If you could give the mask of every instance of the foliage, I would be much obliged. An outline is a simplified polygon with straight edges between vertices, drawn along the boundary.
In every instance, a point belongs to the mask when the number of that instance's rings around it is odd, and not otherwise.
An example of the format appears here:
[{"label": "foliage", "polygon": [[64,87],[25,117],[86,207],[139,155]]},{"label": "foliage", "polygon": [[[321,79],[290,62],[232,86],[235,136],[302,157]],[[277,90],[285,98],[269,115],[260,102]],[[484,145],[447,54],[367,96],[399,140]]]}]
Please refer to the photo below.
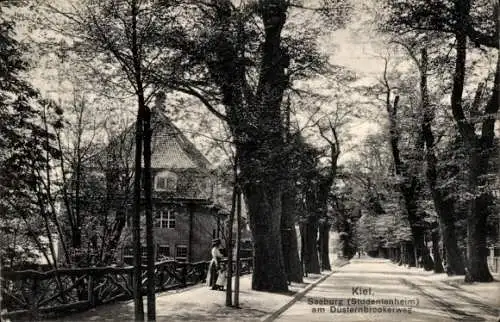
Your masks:
[{"label": "foliage", "polygon": [[386,134],[370,134],[359,148],[359,158],[349,162],[341,174],[345,187],[340,189],[345,190],[346,198],[346,204],[349,210],[348,217],[353,224],[354,240],[367,251],[371,250],[375,251],[380,247],[388,247],[403,241],[411,240],[410,229],[405,209],[396,186],[399,179],[393,173],[392,157],[389,151]]},{"label": "foliage", "polygon": [[[50,112],[59,115],[63,113],[49,102],[43,99],[39,93],[30,83],[25,80],[28,64],[23,58],[23,45],[17,42],[14,38],[13,32],[15,24],[4,12],[4,3],[0,7],[0,114],[1,123],[0,129],[0,203],[2,238],[2,258],[9,258],[12,266],[14,258],[24,260],[22,253],[28,255],[36,250],[46,253],[47,248],[43,246],[39,237],[46,235],[49,224],[47,199],[51,197],[44,193],[43,185],[48,181],[47,163],[52,157],[56,157],[61,154],[55,146],[55,137],[44,125],[44,120]],[[40,219],[45,224],[40,226]]]},{"label": "foliage", "polygon": [[[435,32],[446,34],[453,35],[457,27],[456,23],[457,19],[456,13],[457,3],[454,1],[446,0],[432,1],[428,0],[414,1],[401,1],[389,0],[382,8],[381,12],[385,11],[386,19],[381,20],[386,31],[402,34],[409,32],[415,33],[423,35]],[[480,1],[465,1],[466,5],[470,7],[470,18],[465,21],[464,27],[472,42],[477,46],[485,46],[494,48],[498,48],[498,33],[495,20],[498,15],[498,4],[493,1],[482,0]]]}]

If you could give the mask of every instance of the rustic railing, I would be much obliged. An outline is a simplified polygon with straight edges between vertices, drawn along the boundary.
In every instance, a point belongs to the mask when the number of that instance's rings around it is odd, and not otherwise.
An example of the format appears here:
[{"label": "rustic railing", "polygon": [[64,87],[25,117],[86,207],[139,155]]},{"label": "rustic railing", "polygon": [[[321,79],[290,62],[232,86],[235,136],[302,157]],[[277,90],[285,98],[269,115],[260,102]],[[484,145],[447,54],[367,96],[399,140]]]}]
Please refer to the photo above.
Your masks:
[{"label": "rustic railing", "polygon": [[[1,298],[2,318],[19,318],[33,320],[86,310],[99,305],[121,300],[127,300],[133,297],[132,279],[133,273],[133,266],[125,267],[100,267],[78,268],[66,268],[44,272],[32,270],[18,271],[3,271],[1,275]],[[158,292],[193,285],[204,281],[207,273],[209,262],[182,263],[172,260],[155,263],[156,292]],[[253,266],[252,258],[240,259],[240,274],[249,274]],[[143,267],[142,291],[145,295],[147,282],[146,267]]]}]

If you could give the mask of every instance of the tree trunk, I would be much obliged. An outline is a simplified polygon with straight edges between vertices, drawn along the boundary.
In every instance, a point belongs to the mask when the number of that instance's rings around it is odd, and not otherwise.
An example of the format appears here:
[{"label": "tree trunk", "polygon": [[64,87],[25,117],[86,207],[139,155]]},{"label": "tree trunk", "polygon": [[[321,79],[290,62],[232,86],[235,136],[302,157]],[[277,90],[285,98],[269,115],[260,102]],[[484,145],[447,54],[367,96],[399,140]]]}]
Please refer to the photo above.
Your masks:
[{"label": "tree trunk", "polygon": [[400,249],[399,247],[395,247],[394,249],[395,253],[395,262],[399,264],[400,264],[401,260],[401,254]]},{"label": "tree trunk", "polygon": [[122,235],[123,228],[125,227],[126,219],[126,212],[122,209],[116,209],[116,218],[115,222],[113,226],[113,230],[111,230],[109,240],[105,247],[103,245],[103,258],[102,260],[104,265],[108,265],[112,264],[118,244]]},{"label": "tree trunk", "polygon": [[[156,321],[155,283],[155,275],[154,240],[153,225],[154,227],[153,218],[152,185],[151,156],[152,151],[151,142],[152,138],[151,117],[151,110],[147,107],[145,107],[144,136],[144,186],[145,206],[146,228],[147,269],[147,317],[148,321]],[[145,105],[143,97],[139,97],[144,105]]]},{"label": "tree trunk", "polygon": [[482,123],[481,137],[472,140],[466,141],[469,148],[469,188],[475,197],[469,203],[467,222],[467,238],[468,276],[466,276],[470,281],[485,282],[490,282],[494,279],[488,269],[487,258],[488,251],[486,242],[487,230],[487,220],[492,211],[490,196],[488,192],[480,191],[481,187],[489,185],[486,178],[490,170],[489,164],[491,156],[495,153],[494,144],[494,136],[495,114],[498,113],[500,102],[500,54],[497,58],[497,63],[493,88],[492,93],[485,108],[485,113],[486,118]]},{"label": "tree trunk", "polygon": [[424,270],[429,271],[433,269],[434,265],[433,261],[431,257],[428,249],[425,245],[425,238],[424,231],[422,227],[415,227],[412,229],[413,233],[412,235],[415,239],[414,243],[416,258],[418,261],[420,258]]},{"label": "tree trunk", "polygon": [[399,264],[400,260],[400,251],[399,247],[392,246],[392,262],[396,264]]},{"label": "tree trunk", "polygon": [[295,190],[289,186],[289,189],[284,190],[282,197],[281,231],[282,245],[285,268],[288,281],[292,282],[303,283],[303,274],[298,251],[298,246],[297,235],[295,229],[295,208],[296,203],[295,194]]},{"label": "tree trunk", "polygon": [[228,219],[228,229],[226,243],[226,253],[228,258],[227,263],[227,272],[226,291],[225,306],[232,306],[232,291],[233,259],[233,230],[234,220],[237,204],[236,206],[238,195],[238,190],[237,171],[238,167],[237,162],[237,157],[236,155],[233,170],[233,181],[234,179],[232,195],[231,208],[230,215]]},{"label": "tree trunk", "polygon": [[407,265],[410,267],[414,267],[416,266],[414,252],[414,247],[412,242],[410,241],[403,241],[402,244],[401,250],[402,254],[402,265]]},{"label": "tree trunk", "polygon": [[[491,210],[489,208],[489,197],[487,193],[482,192],[469,202],[469,206],[467,220],[467,262],[466,281],[475,282],[492,282],[493,278],[489,270],[487,262],[488,251],[486,238],[487,236],[487,218]],[[487,168],[488,157],[481,158],[477,153],[472,153],[471,160],[471,176],[476,176],[472,180],[471,186],[475,188],[479,185],[479,177],[484,176]]]},{"label": "tree trunk", "polygon": [[236,242],[236,252],[235,256],[236,264],[235,278],[234,293],[234,307],[239,308],[240,279],[240,259],[241,237],[241,192],[238,187],[238,192],[236,200],[237,204],[236,214],[237,224],[237,228],[236,233],[237,231]]},{"label": "tree trunk", "polygon": [[410,261],[408,247],[408,242],[403,242],[402,253],[403,258],[402,263],[402,265],[410,265]]},{"label": "tree trunk", "polygon": [[467,251],[468,253],[468,273],[470,274],[469,278],[473,281],[478,282],[490,282],[494,280],[489,270],[487,262],[488,250],[486,243],[487,229],[486,231],[487,224],[486,224],[488,212],[490,210],[485,209],[486,200],[482,197],[475,200],[477,204],[476,206],[477,216],[469,216],[467,221],[468,227],[467,231],[468,235]]},{"label": "tree trunk", "polygon": [[408,242],[407,244],[406,251],[407,251],[408,265],[410,267],[416,267],[415,248],[415,246],[413,242]]},{"label": "tree trunk", "polygon": [[319,238],[320,248],[321,268],[322,270],[326,270],[330,271],[331,269],[329,254],[329,243],[330,229],[331,225],[326,222],[319,225]]},{"label": "tree trunk", "polygon": [[[341,235],[342,254],[343,258],[348,259],[350,259],[352,256],[352,250],[350,244],[350,234],[347,232],[343,232]],[[378,257],[380,257],[380,252],[382,248],[380,246],[378,249]]]},{"label": "tree trunk", "polygon": [[[254,245],[254,271],[252,275],[252,289],[256,290],[276,292],[288,290],[287,281],[284,265],[281,243],[281,192],[279,187],[274,184],[261,182],[250,182],[244,185],[243,190],[247,205]],[[242,171],[242,180],[245,180],[244,175],[244,171]],[[242,165],[244,162],[244,158],[240,158]]]},{"label": "tree trunk", "polygon": [[140,226],[141,212],[141,183],[142,161],[143,124],[144,111],[139,107],[136,124],[135,153],[135,164],[134,187],[134,202],[133,231],[133,245],[134,261],[133,284],[134,297],[135,319],[137,321],[144,321],[144,310],[142,298],[142,275],[141,262],[142,258],[141,249]]},{"label": "tree trunk", "polygon": [[434,269],[434,261],[428,248],[425,243],[424,243],[421,254],[422,265],[425,271],[430,271]]},{"label": "tree trunk", "polygon": [[428,250],[425,246],[424,233],[422,225],[422,221],[418,217],[416,213],[416,197],[414,194],[410,194],[410,191],[406,190],[403,193],[408,214],[408,218],[412,234],[413,240],[410,247],[411,251],[409,259],[409,263],[410,267],[417,267],[417,258],[422,258],[423,263],[426,263],[425,270],[432,270],[433,264],[432,259]]},{"label": "tree trunk", "polygon": [[439,231],[436,227],[435,229],[433,229],[431,233],[432,239],[432,252],[434,259],[434,268],[433,266],[434,273],[443,273],[444,269],[442,265],[442,260],[439,249],[439,242],[440,238]]},{"label": "tree trunk", "polygon": [[[74,250],[79,250],[82,246],[82,235],[81,231],[82,227],[82,220],[81,207],[80,203],[81,199],[80,191],[81,185],[81,169],[82,165],[80,143],[81,139],[81,135],[78,135],[77,140],[76,155],[77,153],[76,162],[76,166],[75,198],[75,209],[74,211],[75,217],[74,221],[76,226],[72,227],[73,233],[73,246],[72,244]],[[77,262],[82,259],[78,257]]]},{"label": "tree trunk", "polygon": [[407,264],[406,263],[406,257],[405,246],[404,242],[400,242],[399,250],[400,256],[399,266]]},{"label": "tree trunk", "polygon": [[318,226],[318,220],[317,216],[312,215],[308,217],[306,222],[301,224],[301,232],[302,240],[303,244],[301,246],[303,250],[303,257],[304,269],[306,274],[311,273],[320,274],[320,267],[319,263],[317,242]]},{"label": "tree trunk", "polygon": [[444,215],[439,217],[439,221],[440,231],[443,243],[443,247],[445,252],[446,266],[446,272],[449,276],[456,275],[461,275],[465,274],[465,268],[462,254],[459,249],[457,244],[456,237],[454,220],[450,213],[446,210],[441,209]]},{"label": "tree trunk", "polygon": [[142,160],[141,156],[142,152],[144,135],[144,121],[147,113],[146,108],[142,78],[141,61],[137,38],[137,17],[139,13],[137,1],[131,2],[132,32],[132,37],[131,44],[132,48],[133,64],[135,83],[137,87],[138,111],[136,126],[136,137],[135,166],[134,197],[134,206],[135,210],[133,222],[134,265],[134,287],[135,321],[144,321],[144,310],[142,298],[142,254],[140,234],[141,202],[142,166]]}]

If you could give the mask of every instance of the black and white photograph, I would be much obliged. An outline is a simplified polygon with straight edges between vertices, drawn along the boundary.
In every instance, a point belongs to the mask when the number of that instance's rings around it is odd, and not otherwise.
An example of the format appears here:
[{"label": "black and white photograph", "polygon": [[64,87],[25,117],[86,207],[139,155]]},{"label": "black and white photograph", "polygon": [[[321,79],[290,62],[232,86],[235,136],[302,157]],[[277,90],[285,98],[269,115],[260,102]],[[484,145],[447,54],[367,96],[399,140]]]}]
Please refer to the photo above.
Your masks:
[{"label": "black and white photograph", "polygon": [[0,0],[0,321],[86,322],[115,321],[195,321],[292,322],[315,321],[500,322],[500,0]]}]

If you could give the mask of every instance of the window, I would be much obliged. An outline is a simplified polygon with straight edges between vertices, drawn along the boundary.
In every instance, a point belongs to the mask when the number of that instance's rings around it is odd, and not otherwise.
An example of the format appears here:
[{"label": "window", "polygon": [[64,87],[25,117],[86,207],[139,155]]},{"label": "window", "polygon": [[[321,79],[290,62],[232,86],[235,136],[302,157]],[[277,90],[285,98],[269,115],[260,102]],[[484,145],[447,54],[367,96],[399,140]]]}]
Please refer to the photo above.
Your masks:
[{"label": "window", "polygon": [[124,247],[123,252],[124,252],[124,256],[133,256],[133,251],[132,247]]},{"label": "window", "polygon": [[165,260],[170,258],[170,249],[169,245],[159,245],[158,248],[157,254],[157,258],[160,260]]},{"label": "window", "polygon": [[170,249],[168,245],[160,245],[158,248],[158,255],[165,256],[170,256]]},{"label": "window", "polygon": [[[125,263],[129,265],[133,265],[134,259],[134,251],[132,246],[127,246],[123,248],[123,258]],[[141,246],[141,254],[142,262],[145,266],[147,263],[147,247],[145,246]]]},{"label": "window", "polygon": [[123,248],[123,260],[125,264],[129,265],[133,265],[133,248],[130,246],[128,246]]},{"label": "window", "polygon": [[[124,256],[128,256],[133,257],[134,253],[133,247],[132,246],[128,246],[123,248],[123,252]],[[145,246],[141,246],[142,256],[147,256],[147,247]]]},{"label": "window", "polygon": [[145,246],[141,246],[141,259],[142,265],[147,265],[147,256],[148,252],[147,251],[147,247]]},{"label": "window", "polygon": [[162,210],[156,212],[156,216],[155,227],[160,228],[171,228],[171,229],[175,228],[176,224],[176,215],[174,211],[172,210]]},{"label": "window", "polygon": [[165,171],[158,173],[155,177],[155,190],[158,191],[164,191],[175,192],[177,187],[177,177],[174,173],[166,171]]},{"label": "window", "polygon": [[176,254],[175,259],[179,261],[186,261],[187,259],[187,246],[185,245],[177,245],[176,248]]}]

